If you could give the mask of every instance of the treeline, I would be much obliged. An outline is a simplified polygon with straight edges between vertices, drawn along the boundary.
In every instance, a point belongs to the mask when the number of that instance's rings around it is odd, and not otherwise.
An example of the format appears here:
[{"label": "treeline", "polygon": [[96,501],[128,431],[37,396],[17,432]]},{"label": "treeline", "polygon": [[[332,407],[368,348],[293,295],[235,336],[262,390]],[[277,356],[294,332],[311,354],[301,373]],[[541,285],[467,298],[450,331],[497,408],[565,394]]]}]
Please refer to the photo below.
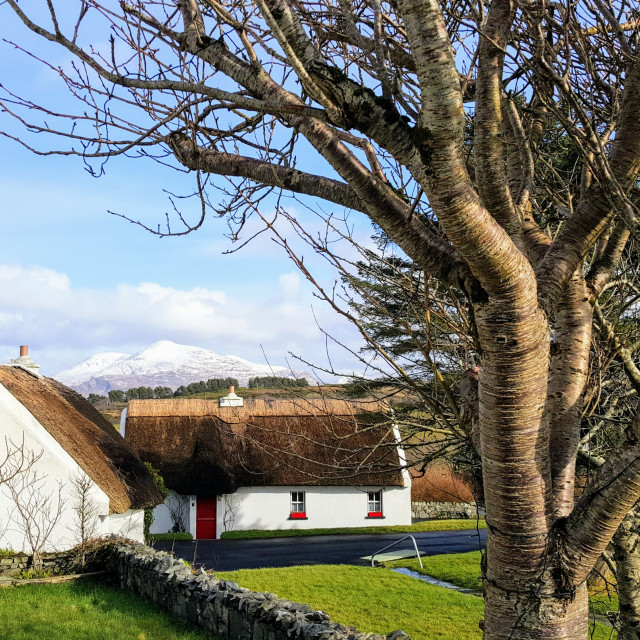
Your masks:
[{"label": "treeline", "polygon": [[179,386],[173,394],[173,397],[187,396],[205,392],[213,392],[229,388],[230,386],[239,387],[239,382],[234,378],[226,378],[220,379],[217,378],[204,381],[195,382],[185,386]]},{"label": "treeline", "polygon": [[271,376],[265,376],[259,377],[250,378],[248,382],[248,388],[278,388],[305,387],[309,385],[309,384],[306,378],[301,378],[297,379],[285,377]]},{"label": "treeline", "polygon": [[[207,392],[215,392],[228,389],[231,386],[240,387],[236,378],[215,378],[180,386],[174,392],[170,387],[162,386],[158,386],[154,388],[144,386],[131,388],[125,391],[121,390],[109,390],[107,399],[111,402],[127,402],[134,399],[159,399],[186,396]],[[91,393],[88,397],[89,402],[94,404],[101,400],[106,400],[107,396]]]},{"label": "treeline", "polygon": [[[127,390],[110,390],[107,396],[91,393],[87,398],[93,404],[107,399],[111,402],[124,403],[134,399],[158,399],[190,396],[195,394],[225,390],[232,386],[239,388],[239,383],[237,379],[228,377],[229,378],[216,378],[195,382],[178,387],[175,391],[166,386],[148,387],[143,386],[131,388]],[[304,378],[296,379],[292,378],[275,376],[263,376],[248,379],[248,388],[294,388],[307,387],[310,383]]]}]

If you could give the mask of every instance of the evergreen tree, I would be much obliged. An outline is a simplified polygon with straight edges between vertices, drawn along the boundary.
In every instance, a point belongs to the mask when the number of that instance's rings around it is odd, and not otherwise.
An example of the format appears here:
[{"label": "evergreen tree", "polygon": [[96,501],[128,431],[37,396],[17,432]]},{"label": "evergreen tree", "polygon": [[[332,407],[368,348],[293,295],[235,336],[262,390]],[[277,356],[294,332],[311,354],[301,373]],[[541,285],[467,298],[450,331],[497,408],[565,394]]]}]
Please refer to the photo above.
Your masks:
[{"label": "evergreen tree", "polygon": [[125,402],[125,393],[121,390],[110,390],[108,393],[108,397],[111,402]]}]

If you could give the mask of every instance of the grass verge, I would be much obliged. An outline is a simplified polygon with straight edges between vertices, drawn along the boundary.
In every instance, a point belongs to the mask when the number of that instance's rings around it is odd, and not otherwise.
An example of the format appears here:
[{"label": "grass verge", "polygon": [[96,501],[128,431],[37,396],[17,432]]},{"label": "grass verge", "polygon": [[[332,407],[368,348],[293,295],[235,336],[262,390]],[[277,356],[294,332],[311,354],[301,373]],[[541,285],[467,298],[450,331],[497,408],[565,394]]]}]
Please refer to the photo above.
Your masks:
[{"label": "grass verge", "polygon": [[151,542],[156,541],[193,541],[193,535],[187,532],[179,532],[177,533],[153,533],[149,534],[148,540]]},{"label": "grass verge", "polygon": [[212,640],[212,636],[206,632],[194,631],[193,625],[177,620],[127,591],[119,591],[91,582],[78,582],[52,585],[27,585],[10,589],[0,589],[0,640],[99,640],[114,638],[121,640]]},{"label": "grass verge", "polygon": [[342,528],[310,529],[262,530],[232,531],[223,533],[221,537],[227,539],[241,539],[312,536],[333,535],[376,534],[410,533],[421,532],[462,530],[469,529],[486,529],[486,523],[483,518],[478,521],[474,519],[451,519],[449,520],[430,520],[410,525]]}]

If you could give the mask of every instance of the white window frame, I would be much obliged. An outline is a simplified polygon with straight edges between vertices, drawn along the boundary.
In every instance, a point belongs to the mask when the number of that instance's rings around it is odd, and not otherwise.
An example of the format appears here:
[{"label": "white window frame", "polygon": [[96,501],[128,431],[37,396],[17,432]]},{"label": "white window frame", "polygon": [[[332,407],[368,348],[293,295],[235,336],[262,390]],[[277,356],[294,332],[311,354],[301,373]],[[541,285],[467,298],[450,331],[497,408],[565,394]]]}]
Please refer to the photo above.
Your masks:
[{"label": "white window frame", "polygon": [[290,491],[290,514],[306,514],[306,491]]},{"label": "white window frame", "polygon": [[[383,494],[383,490],[377,490],[373,491],[367,491],[367,513],[368,517],[383,517],[383,500],[382,498]],[[373,514],[381,514],[379,515],[371,515]]]}]

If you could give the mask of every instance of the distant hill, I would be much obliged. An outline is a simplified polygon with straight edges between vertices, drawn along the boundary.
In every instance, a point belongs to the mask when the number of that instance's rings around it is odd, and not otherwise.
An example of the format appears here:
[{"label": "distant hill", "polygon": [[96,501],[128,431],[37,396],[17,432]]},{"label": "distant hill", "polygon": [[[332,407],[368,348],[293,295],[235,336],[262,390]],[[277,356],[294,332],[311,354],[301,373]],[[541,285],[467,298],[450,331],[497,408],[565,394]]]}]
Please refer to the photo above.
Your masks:
[{"label": "distant hill", "polygon": [[221,356],[210,350],[192,346],[180,345],[170,341],[159,341],[135,355],[111,352],[96,353],[80,363],[53,376],[57,380],[86,396],[90,393],[105,394],[112,389],[126,390],[135,387],[146,386],[150,387],[165,386],[175,389],[179,386],[211,378],[236,378],[242,386],[246,386],[250,378],[258,376],[279,376],[295,378],[306,378],[310,384],[317,384],[316,378],[309,372],[285,367],[254,363],[236,356]]}]

